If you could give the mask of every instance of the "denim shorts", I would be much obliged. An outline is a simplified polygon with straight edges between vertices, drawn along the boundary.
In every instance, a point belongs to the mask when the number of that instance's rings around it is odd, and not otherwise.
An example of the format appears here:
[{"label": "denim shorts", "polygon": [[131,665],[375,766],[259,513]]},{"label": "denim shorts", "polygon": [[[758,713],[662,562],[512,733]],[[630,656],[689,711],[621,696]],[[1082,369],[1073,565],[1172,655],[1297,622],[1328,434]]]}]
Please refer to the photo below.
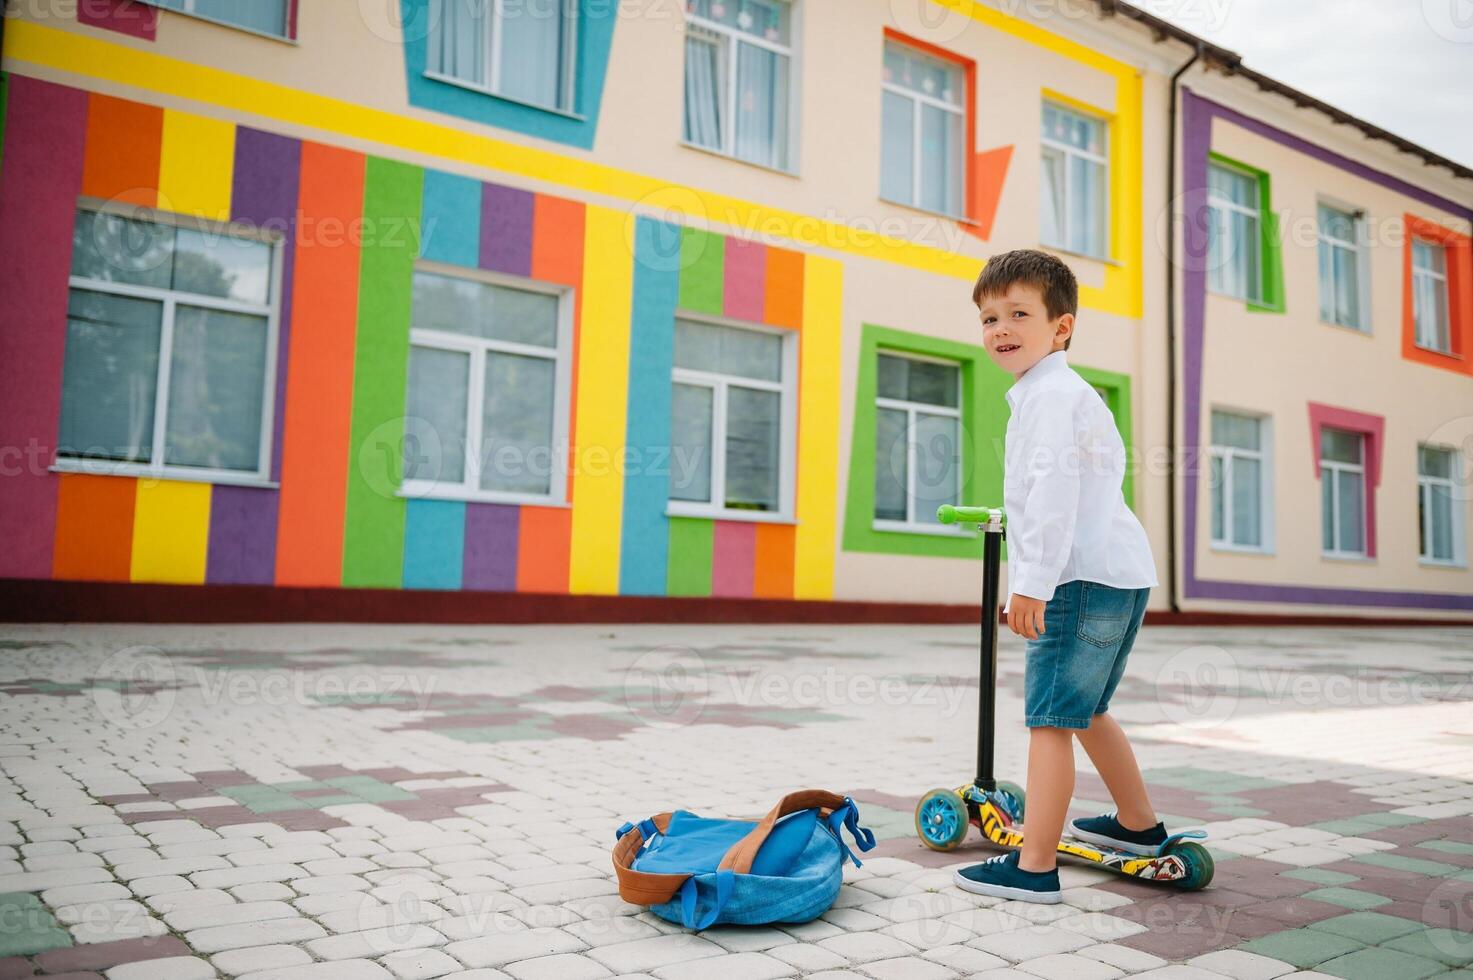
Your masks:
[{"label": "denim shorts", "polygon": [[1080,579],[1060,584],[1044,609],[1046,631],[1027,643],[1025,678],[1025,720],[1028,727],[1089,728],[1093,715],[1104,713],[1123,673],[1126,661],[1144,616],[1150,588],[1122,589]]}]

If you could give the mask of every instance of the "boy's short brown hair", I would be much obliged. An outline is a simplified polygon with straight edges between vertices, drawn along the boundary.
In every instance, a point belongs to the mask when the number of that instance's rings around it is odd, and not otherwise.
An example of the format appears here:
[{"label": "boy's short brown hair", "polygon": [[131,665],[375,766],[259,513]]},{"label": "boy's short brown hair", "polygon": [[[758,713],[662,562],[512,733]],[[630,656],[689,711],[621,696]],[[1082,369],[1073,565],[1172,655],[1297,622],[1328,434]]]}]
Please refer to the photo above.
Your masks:
[{"label": "boy's short brown hair", "polygon": [[[1042,295],[1049,319],[1055,319],[1066,313],[1076,316],[1078,311],[1078,288],[1074,274],[1064,262],[1055,256],[1038,250],[1020,249],[1003,253],[989,259],[977,279],[972,296],[974,304],[979,306],[983,297],[1004,295],[1014,283],[1036,287]],[[1067,350],[1072,336],[1063,344]]]}]

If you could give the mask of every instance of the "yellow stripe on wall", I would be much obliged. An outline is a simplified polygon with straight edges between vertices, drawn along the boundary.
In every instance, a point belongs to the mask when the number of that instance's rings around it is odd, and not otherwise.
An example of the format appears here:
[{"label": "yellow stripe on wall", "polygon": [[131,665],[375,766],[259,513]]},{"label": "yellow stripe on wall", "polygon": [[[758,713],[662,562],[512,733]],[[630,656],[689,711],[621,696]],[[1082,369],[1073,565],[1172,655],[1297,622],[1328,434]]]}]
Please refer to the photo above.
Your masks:
[{"label": "yellow stripe on wall", "polygon": [[193,215],[211,220],[228,221],[230,217],[234,157],[235,127],[232,123],[166,108],[163,120],[159,183],[159,208],[164,211]]},{"label": "yellow stripe on wall", "polygon": [[794,597],[800,599],[831,599],[833,595],[836,536],[839,503],[838,482],[841,402],[840,391],[843,264],[839,261],[810,255],[805,260],[799,386],[800,394],[798,448],[800,464],[797,485],[794,575]]},{"label": "yellow stripe on wall", "polygon": [[130,572],[131,581],[201,584],[205,581],[212,487],[207,483],[145,479],[137,480]]},{"label": "yellow stripe on wall", "polygon": [[[971,282],[978,272],[978,258],[877,234],[864,234],[842,224],[599,164],[590,160],[484,136],[463,129],[348,102],[19,19],[7,23],[4,55],[14,63],[25,63],[208,104],[220,109],[419,153],[477,168],[485,168],[654,207],[653,202],[675,194],[692,218],[747,231],[762,228],[798,246],[825,248]],[[1140,85],[1134,68],[1021,20],[966,0],[933,0],[992,27],[1114,76],[1118,81],[1116,138],[1127,142],[1126,168],[1112,180],[1112,187],[1139,188],[1141,124]],[[1140,220],[1130,218],[1114,257],[1121,265],[1107,268],[1103,288],[1081,286],[1080,303],[1091,309],[1133,318],[1141,316]],[[1124,215],[1124,199],[1112,206],[1119,221]]]},{"label": "yellow stripe on wall", "polygon": [[626,214],[612,209],[590,205],[586,210],[583,285],[576,385],[577,389],[573,492],[572,536],[569,567],[569,592],[617,595],[619,586],[620,542],[624,477],[620,455],[625,447],[633,281],[633,255],[625,232]]}]

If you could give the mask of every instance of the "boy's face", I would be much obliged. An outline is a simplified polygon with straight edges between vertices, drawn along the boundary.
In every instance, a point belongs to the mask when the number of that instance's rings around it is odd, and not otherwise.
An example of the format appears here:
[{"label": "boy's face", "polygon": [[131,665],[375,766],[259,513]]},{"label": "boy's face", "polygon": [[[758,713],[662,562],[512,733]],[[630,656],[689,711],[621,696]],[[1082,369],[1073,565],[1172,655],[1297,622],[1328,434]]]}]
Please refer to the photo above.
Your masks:
[{"label": "boy's face", "polygon": [[1050,353],[1064,349],[1064,343],[1072,334],[1074,315],[1065,312],[1055,319],[1049,319],[1041,290],[1034,286],[1015,283],[1002,295],[982,296],[979,307],[980,317],[984,330],[984,345],[995,363],[1017,378]]}]

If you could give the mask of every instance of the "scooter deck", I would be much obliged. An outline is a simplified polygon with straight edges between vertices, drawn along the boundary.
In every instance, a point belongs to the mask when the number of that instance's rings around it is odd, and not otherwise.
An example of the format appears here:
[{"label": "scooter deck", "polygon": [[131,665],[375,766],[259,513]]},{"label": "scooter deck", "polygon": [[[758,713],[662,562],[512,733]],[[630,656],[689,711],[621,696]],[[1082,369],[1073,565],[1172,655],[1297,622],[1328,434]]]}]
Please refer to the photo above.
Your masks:
[{"label": "scooter deck", "polygon": [[[1141,855],[1080,840],[1066,833],[1057,844],[1057,853],[1075,857],[1115,872],[1143,879],[1172,881],[1185,877],[1188,871],[1179,856],[1172,854]],[[980,831],[990,842],[1009,849],[1022,848],[1025,833],[1011,824],[1005,824],[991,803],[979,806]]]}]

